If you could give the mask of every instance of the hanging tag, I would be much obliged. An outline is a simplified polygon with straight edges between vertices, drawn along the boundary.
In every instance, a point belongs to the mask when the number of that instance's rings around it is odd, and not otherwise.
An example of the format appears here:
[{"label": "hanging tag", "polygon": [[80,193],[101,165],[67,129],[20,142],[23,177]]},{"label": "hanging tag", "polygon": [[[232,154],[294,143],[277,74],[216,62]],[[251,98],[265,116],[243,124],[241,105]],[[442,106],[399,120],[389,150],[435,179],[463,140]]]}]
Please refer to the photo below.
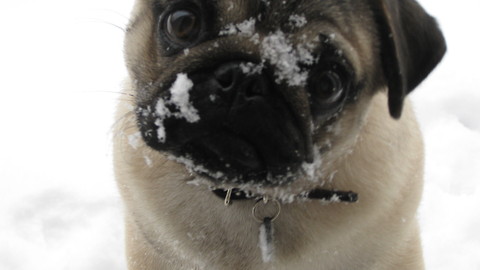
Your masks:
[{"label": "hanging tag", "polygon": [[[274,232],[273,223],[278,217],[281,211],[281,206],[279,200],[270,200],[264,196],[263,200],[258,200],[254,206],[252,210],[252,214],[255,220],[256,220],[261,224],[259,232],[259,244],[261,252],[263,262],[267,263],[272,261],[274,256]],[[270,214],[267,216],[264,215],[266,214],[258,215],[257,210],[260,206],[265,212],[270,206]]]},{"label": "hanging tag", "polygon": [[274,242],[273,244],[274,230],[273,225],[272,218],[267,217],[265,218],[264,218],[263,222],[260,227],[259,238],[259,242],[262,255],[263,262],[267,263],[271,261],[273,257],[274,253]]}]

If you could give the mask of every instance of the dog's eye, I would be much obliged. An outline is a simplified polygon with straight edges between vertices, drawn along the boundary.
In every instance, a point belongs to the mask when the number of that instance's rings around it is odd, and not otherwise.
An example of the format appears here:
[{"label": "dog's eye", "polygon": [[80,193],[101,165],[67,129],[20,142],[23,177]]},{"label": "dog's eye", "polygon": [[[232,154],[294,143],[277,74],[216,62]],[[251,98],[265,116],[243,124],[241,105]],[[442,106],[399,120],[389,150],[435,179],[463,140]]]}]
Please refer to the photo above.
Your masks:
[{"label": "dog's eye", "polygon": [[200,30],[200,25],[198,16],[194,12],[187,10],[178,10],[169,14],[165,21],[166,27],[166,32],[169,38],[173,41],[177,43],[188,43],[194,41],[198,37]]},{"label": "dog's eye", "polygon": [[335,106],[343,100],[345,89],[340,75],[333,71],[324,71],[316,76],[310,78],[308,84],[309,91],[312,105],[316,108],[321,110],[324,109],[329,109]]},{"label": "dog's eye", "polygon": [[190,47],[199,41],[203,25],[200,15],[201,12],[197,12],[195,8],[178,8],[176,9],[170,10],[162,14],[160,23],[159,31],[161,39],[168,51],[172,52],[181,49]]}]

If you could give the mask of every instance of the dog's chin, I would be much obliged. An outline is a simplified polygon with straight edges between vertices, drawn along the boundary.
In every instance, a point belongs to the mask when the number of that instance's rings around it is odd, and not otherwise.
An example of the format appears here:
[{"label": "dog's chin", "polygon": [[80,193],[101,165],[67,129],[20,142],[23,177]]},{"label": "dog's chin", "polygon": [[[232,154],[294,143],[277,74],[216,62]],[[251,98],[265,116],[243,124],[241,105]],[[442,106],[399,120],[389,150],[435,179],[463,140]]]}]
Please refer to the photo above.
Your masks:
[{"label": "dog's chin", "polygon": [[[257,148],[256,144],[238,136],[233,134],[224,133],[204,137],[191,141],[184,149],[186,155],[183,157],[192,170],[200,175],[205,177],[216,183],[223,184],[249,184],[274,186],[283,185],[292,181],[302,165],[302,161],[296,153],[288,154],[285,153],[281,156],[270,155],[264,152],[266,150]],[[277,154],[283,151],[276,151]]]},{"label": "dog's chin", "polygon": [[146,142],[149,146],[160,152],[165,153],[172,159],[183,164],[191,171],[215,184],[236,185],[251,184],[258,185],[277,186],[286,184],[294,180],[304,163],[304,159],[298,153],[298,151],[291,151],[295,147],[289,143],[285,143],[285,145],[280,145],[281,140],[277,139],[275,134],[271,136],[270,142],[265,142],[261,140],[253,141],[231,132],[224,131],[193,138],[183,145],[168,149],[164,149],[162,144],[155,143],[151,140]]}]

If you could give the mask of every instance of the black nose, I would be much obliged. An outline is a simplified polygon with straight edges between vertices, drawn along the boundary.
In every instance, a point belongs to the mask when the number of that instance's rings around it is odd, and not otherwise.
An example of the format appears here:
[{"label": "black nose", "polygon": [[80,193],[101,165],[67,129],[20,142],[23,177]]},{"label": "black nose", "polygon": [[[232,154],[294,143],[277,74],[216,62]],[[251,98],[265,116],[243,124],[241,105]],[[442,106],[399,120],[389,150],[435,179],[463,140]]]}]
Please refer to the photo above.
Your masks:
[{"label": "black nose", "polygon": [[215,70],[214,75],[218,84],[223,91],[236,91],[237,96],[247,100],[253,98],[259,98],[267,96],[269,93],[269,85],[267,76],[263,74],[254,73],[248,68],[246,64],[238,62],[230,62],[222,65]]},{"label": "black nose", "polygon": [[[261,72],[250,65],[244,63],[233,62],[220,65],[214,72],[214,78],[222,91],[229,92],[232,98],[225,124],[227,129],[244,140],[255,149],[259,157],[265,164],[267,171],[272,175],[284,175],[291,171],[295,171],[303,160],[302,138],[289,109],[280,92],[276,87],[268,71]],[[257,165],[257,162],[251,164]]]},{"label": "black nose", "polygon": [[[276,184],[290,180],[292,174],[299,170],[305,157],[302,135],[289,106],[272,77],[272,69],[267,66],[264,70],[252,68],[253,65],[240,62],[226,62],[212,69],[205,68],[188,74],[194,85],[189,92],[192,105],[198,112],[200,120],[192,123],[173,114],[160,118],[153,113],[147,113],[150,107],[155,109],[156,103],[138,111],[139,122],[141,126],[143,136],[148,145],[155,149],[168,152],[176,156],[185,157],[191,160],[200,173],[209,175],[216,179],[243,182],[255,181]],[[163,141],[158,140],[158,131],[166,134]],[[164,91],[162,98],[168,100],[168,91]]]}]

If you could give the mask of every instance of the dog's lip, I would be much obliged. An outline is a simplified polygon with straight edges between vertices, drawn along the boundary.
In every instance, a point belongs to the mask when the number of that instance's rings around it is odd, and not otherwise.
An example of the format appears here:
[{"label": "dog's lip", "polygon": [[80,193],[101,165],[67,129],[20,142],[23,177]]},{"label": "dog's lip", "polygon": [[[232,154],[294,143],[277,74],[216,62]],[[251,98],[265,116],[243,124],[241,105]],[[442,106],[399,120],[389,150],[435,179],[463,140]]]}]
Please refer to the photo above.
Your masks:
[{"label": "dog's lip", "polygon": [[[225,131],[220,134],[216,134],[216,136],[209,135],[200,137],[197,141],[199,141],[211,152],[219,159],[224,159],[227,168],[234,165],[228,162],[234,163],[238,166],[255,171],[264,170],[265,166],[265,163],[263,158],[255,145],[239,135]],[[221,137],[221,139],[217,138]]]},{"label": "dog's lip", "polygon": [[[248,184],[272,186],[280,186],[293,181],[301,170],[301,165],[291,163],[279,164],[270,164],[267,158],[263,156],[260,148],[253,142],[233,132],[221,132],[221,134],[199,136],[188,143],[199,153],[207,154],[199,159],[195,153],[187,154],[194,166],[190,168],[200,176],[210,180],[214,183],[235,184]],[[220,142],[229,140],[230,145],[218,144]]]}]

